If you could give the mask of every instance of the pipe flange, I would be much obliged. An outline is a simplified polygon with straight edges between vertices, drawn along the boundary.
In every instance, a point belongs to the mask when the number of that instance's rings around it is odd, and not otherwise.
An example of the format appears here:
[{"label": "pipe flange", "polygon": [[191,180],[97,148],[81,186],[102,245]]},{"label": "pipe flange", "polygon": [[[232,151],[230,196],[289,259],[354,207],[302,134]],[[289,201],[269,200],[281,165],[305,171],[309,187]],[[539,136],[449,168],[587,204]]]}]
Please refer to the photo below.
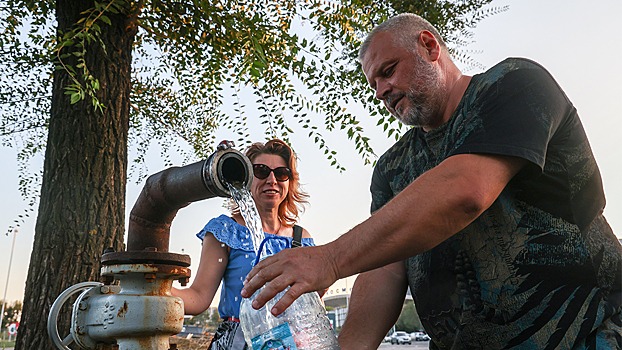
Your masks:
[{"label": "pipe flange", "polygon": [[249,189],[253,179],[252,170],[252,163],[247,157],[238,151],[230,148],[220,149],[214,153],[204,162],[202,170],[202,178],[205,186],[209,189],[216,195],[222,197],[230,197],[231,195],[226,183],[241,185],[244,188]]},{"label": "pipe flange", "polygon": [[189,255],[166,252],[148,251],[124,251],[122,252],[111,252],[103,254],[101,259],[102,265],[136,264],[153,264],[172,265],[184,267],[189,267],[191,263],[191,259]]}]

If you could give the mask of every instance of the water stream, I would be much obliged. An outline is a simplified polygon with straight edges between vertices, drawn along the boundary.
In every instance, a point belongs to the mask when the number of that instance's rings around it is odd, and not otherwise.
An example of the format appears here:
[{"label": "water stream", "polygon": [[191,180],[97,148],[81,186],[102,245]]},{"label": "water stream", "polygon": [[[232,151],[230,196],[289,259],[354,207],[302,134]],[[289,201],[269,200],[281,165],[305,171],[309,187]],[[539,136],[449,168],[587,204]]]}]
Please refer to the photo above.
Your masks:
[{"label": "water stream", "polygon": [[[253,245],[253,249],[256,254],[259,254],[258,250],[261,243],[265,237],[263,230],[261,219],[257,210],[255,203],[249,190],[236,184],[226,183],[234,201],[235,201],[238,206],[241,214],[245,221],[246,225],[250,232]],[[265,251],[260,253],[265,256]],[[261,255],[260,259],[265,258]]]}]

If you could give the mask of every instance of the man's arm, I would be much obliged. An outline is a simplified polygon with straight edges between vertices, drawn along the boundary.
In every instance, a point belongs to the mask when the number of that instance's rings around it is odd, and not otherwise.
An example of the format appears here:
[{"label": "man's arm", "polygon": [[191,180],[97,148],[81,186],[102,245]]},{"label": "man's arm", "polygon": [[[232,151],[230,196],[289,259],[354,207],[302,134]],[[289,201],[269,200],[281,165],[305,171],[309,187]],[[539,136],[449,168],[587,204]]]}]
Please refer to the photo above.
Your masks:
[{"label": "man's arm", "polygon": [[290,286],[288,290],[272,309],[273,315],[278,315],[303,293],[328,287],[338,279],[366,271],[398,261],[431,249],[469,225],[493,203],[512,178],[524,165],[527,161],[516,157],[476,154],[459,154],[446,159],[439,165],[423,174],[368,219],[334,241],[322,246],[297,248],[295,254],[285,250],[260,262],[247,276],[241,296],[249,297],[260,287],[270,282],[254,300],[253,307],[259,308],[281,291]]},{"label": "man's arm", "polygon": [[376,350],[391,327],[397,320],[402,309],[407,287],[406,271],[404,262],[397,262],[386,266],[360,274],[356,279],[350,299],[346,321],[339,335],[339,343],[342,350]]}]

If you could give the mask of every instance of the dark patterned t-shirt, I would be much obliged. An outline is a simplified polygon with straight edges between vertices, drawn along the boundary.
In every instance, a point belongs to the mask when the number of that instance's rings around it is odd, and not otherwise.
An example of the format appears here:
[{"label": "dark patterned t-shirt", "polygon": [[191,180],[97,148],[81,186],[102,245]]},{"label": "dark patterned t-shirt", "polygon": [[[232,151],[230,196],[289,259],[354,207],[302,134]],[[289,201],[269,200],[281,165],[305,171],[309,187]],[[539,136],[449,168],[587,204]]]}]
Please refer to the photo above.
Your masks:
[{"label": "dark patterned t-shirt", "polygon": [[[422,174],[452,155],[474,153],[521,157],[529,164],[515,176],[491,207],[466,228],[431,250],[408,259],[406,265],[410,287],[423,325],[432,338],[430,349],[554,349],[599,349],[622,348],[622,323],[620,318],[622,293],[622,248],[602,214],[605,202],[600,175],[585,133],[574,107],[548,72],[536,63],[523,59],[507,59],[484,73],[474,76],[452,118],[443,126],[427,133],[418,128],[411,129],[379,159],[372,180],[372,212],[378,209]],[[411,210],[418,210],[415,202]]]}]

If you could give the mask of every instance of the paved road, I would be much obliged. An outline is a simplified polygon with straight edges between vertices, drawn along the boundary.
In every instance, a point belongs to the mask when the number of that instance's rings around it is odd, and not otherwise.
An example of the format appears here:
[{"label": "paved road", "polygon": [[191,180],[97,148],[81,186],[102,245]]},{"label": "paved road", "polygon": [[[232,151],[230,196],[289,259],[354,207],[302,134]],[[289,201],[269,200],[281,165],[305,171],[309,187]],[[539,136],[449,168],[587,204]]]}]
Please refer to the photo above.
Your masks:
[{"label": "paved road", "polygon": [[427,340],[426,342],[420,341],[413,341],[412,345],[405,344],[403,345],[392,345],[389,343],[382,343],[378,349],[381,350],[428,350],[429,348],[429,343]]}]

